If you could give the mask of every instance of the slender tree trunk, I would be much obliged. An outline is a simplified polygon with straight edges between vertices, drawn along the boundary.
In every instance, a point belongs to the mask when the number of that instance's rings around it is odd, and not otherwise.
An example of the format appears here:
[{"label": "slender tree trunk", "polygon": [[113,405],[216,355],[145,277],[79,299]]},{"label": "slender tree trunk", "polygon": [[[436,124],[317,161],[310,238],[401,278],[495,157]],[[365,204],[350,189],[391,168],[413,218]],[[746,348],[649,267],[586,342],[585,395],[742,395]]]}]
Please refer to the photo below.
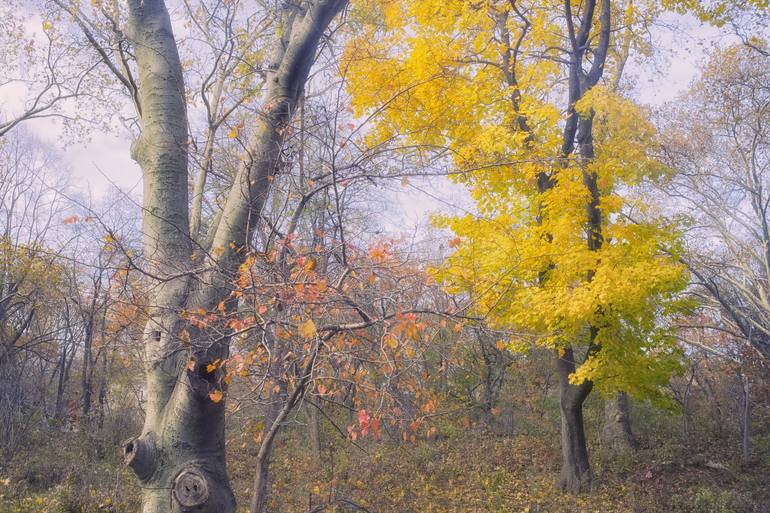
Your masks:
[{"label": "slender tree trunk", "polygon": [[557,370],[560,386],[562,467],[558,485],[561,490],[572,493],[579,493],[591,490],[593,477],[589,461],[584,429],[583,410],[583,404],[592,387],[591,382],[585,382],[580,385],[573,385],[569,383],[569,377],[575,370],[574,356],[572,348],[566,348],[557,358]]},{"label": "slender tree trunk", "polygon": [[306,411],[308,426],[308,437],[310,442],[314,463],[320,468],[322,461],[322,439],[321,428],[318,409],[317,406],[306,402]]},{"label": "slender tree trunk", "polygon": [[54,419],[58,421],[63,421],[66,416],[64,400],[65,389],[68,376],[67,355],[68,357],[68,342],[66,338],[62,343],[61,351],[61,355],[59,363],[57,389],[56,399],[54,411]]},{"label": "slender tree trunk", "polygon": [[92,359],[92,322],[90,319],[86,326],[83,343],[83,352],[81,380],[82,402],[82,407],[81,422],[88,423],[87,419],[90,412],[92,393],[92,382],[91,380],[92,372],[91,368],[93,364]]},{"label": "slender tree trunk", "polygon": [[[264,513],[268,501],[270,486],[269,471],[273,453],[275,438],[280,430],[283,417],[281,412],[287,401],[287,383],[282,379],[278,384],[279,390],[270,393],[270,401],[265,416],[262,441],[255,465],[254,486],[254,493],[251,506],[250,513]],[[280,372],[280,368],[285,352],[279,350],[274,357],[273,369],[271,374],[276,375]],[[273,339],[277,341],[277,337]]]},{"label": "slender tree trunk", "polygon": [[302,370],[302,374],[291,393],[287,394],[287,387],[282,388],[280,402],[273,402],[265,423],[265,431],[258,455],[254,483],[254,492],[251,503],[250,513],[263,513],[267,502],[269,479],[269,466],[273,451],[275,438],[281,428],[286,417],[303,398],[310,379],[320,346],[320,341],[315,346],[308,362]]},{"label": "slender tree trunk", "polygon": [[271,425],[276,421],[274,415],[272,421],[266,421],[263,440],[255,463],[254,480],[254,492],[249,513],[264,513],[266,509],[267,503],[269,497],[270,481],[270,476],[269,471],[273,453],[274,445],[274,437],[269,433]]},{"label": "slender tree trunk", "polygon": [[[569,165],[568,158],[575,152],[577,143],[579,163],[583,170],[583,182],[592,197],[586,206],[587,222],[587,243],[590,251],[600,250],[603,241],[599,191],[596,173],[588,168],[594,157],[592,114],[582,118],[576,111],[576,103],[601,79],[609,48],[611,29],[611,9],[610,0],[602,0],[599,17],[600,27],[592,53],[592,61],[587,72],[583,67],[595,19],[596,0],[588,0],[583,7],[579,25],[575,26],[570,2],[565,3],[571,50],[567,87],[569,99],[568,114],[563,130],[561,157],[565,159],[565,165]],[[568,381],[576,369],[573,347],[558,348],[556,367],[560,389],[562,468],[559,481],[559,488],[564,491],[578,493],[591,490],[593,477],[588,457],[583,418],[583,404],[592,389],[592,384],[589,380],[575,386]],[[589,324],[590,333],[586,358],[602,348],[596,343],[597,327]],[[556,177],[541,173],[538,177],[538,190],[542,193],[551,188]],[[593,280],[593,271],[588,271],[587,281]]]},{"label": "slender tree trunk", "polygon": [[750,444],[751,424],[751,412],[750,383],[748,378],[745,374],[741,373],[741,383],[742,399],[741,404],[742,408],[741,415],[742,441],[742,456],[744,461],[749,461],[751,450]]},{"label": "slender tree trunk", "polygon": [[614,450],[618,450],[623,451],[636,449],[637,442],[632,432],[630,418],[630,403],[628,395],[623,392],[618,392],[615,396],[606,400],[604,410],[604,424],[602,432],[602,438],[604,443]]},{"label": "slender tree trunk", "polygon": [[102,375],[99,388],[98,401],[97,427],[102,430],[106,414],[107,402],[108,372],[108,363],[106,354],[102,354]]},{"label": "slender tree trunk", "polygon": [[268,451],[264,456],[258,457],[255,466],[254,486],[255,490],[251,505],[250,513],[262,513],[265,511],[269,494],[269,468],[272,455],[272,442]]}]

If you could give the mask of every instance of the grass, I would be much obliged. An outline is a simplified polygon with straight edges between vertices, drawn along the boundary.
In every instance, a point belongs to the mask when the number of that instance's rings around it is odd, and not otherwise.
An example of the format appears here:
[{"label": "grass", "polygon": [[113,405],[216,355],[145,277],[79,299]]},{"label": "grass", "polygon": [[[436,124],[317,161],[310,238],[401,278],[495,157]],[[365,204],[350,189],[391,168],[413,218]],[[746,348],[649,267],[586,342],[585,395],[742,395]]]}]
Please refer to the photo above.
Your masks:
[{"label": "grass", "polygon": [[[688,513],[763,513],[770,510],[770,469],[765,459],[746,464],[735,463],[735,450],[704,440],[701,446],[684,446],[666,438],[644,440],[639,452],[621,455],[607,454],[596,444],[591,449],[597,484],[592,492],[578,497],[561,495],[554,488],[559,459],[558,438],[548,433],[504,437],[487,434],[473,428],[453,429],[448,437],[405,443],[363,441],[362,450],[329,435],[320,462],[314,461],[301,430],[289,430],[278,444],[273,465],[271,512],[304,513],[321,504],[332,504],[324,512],[352,512],[354,502],[372,513],[632,513],[655,512]],[[15,452],[0,468],[0,513],[133,513],[139,510],[139,489],[129,472],[123,468],[114,442],[81,433],[37,433],[26,447]],[[231,480],[242,512],[246,510],[251,491],[253,460],[257,448],[235,433],[229,440]]]}]

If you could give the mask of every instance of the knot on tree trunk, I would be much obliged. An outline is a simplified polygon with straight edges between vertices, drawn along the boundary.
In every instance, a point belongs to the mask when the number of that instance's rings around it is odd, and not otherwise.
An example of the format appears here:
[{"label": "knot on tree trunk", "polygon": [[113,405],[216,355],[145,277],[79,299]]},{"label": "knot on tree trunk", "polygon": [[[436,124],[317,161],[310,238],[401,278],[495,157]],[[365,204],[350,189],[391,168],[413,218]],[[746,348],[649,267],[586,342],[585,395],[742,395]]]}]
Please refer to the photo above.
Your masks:
[{"label": "knot on tree trunk", "polygon": [[132,438],[123,443],[123,448],[124,464],[133,470],[141,482],[146,482],[152,477],[157,467],[156,448],[155,443],[151,434],[147,434]]},{"label": "knot on tree trunk", "polygon": [[207,480],[201,472],[195,469],[186,469],[179,473],[175,480],[172,493],[174,498],[182,508],[183,512],[201,507],[206,504],[209,498],[209,489]]}]

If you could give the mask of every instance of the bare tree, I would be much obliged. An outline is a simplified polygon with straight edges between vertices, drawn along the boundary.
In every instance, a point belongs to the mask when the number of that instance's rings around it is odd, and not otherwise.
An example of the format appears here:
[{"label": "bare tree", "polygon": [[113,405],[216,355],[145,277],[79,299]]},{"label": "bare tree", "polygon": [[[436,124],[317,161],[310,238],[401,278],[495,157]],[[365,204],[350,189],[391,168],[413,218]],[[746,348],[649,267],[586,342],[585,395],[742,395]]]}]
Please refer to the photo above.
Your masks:
[{"label": "bare tree", "polygon": [[53,176],[53,155],[21,129],[0,140],[0,401],[3,413],[0,425],[3,432],[3,441],[12,444],[18,442],[28,426],[27,416],[45,411],[45,385],[50,367],[56,367],[57,346],[63,334],[63,326],[58,315],[58,287],[61,282],[61,271],[56,262],[56,249],[52,240],[53,224],[62,212],[63,200],[58,190],[45,181]]},{"label": "bare tree", "polygon": [[699,81],[683,100],[676,116],[667,123],[668,139],[666,150],[670,163],[678,172],[676,181],[668,192],[674,200],[675,208],[690,220],[688,263],[703,300],[719,314],[722,323],[730,326],[768,359],[770,355],[770,240],[770,87],[770,63],[765,57],[743,46],[737,46],[715,52]]}]

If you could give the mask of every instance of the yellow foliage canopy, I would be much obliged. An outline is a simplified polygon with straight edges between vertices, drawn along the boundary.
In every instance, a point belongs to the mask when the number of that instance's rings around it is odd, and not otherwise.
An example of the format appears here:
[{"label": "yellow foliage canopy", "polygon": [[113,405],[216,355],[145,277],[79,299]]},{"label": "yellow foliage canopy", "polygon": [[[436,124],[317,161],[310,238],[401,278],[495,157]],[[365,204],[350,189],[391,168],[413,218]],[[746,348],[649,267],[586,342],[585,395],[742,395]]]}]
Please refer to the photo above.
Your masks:
[{"label": "yellow foliage canopy", "polygon": [[[644,184],[665,178],[667,171],[655,158],[658,149],[655,130],[642,108],[602,84],[587,91],[573,108],[581,118],[593,117],[594,158],[588,161],[563,153],[564,114],[568,106],[563,83],[569,68],[557,54],[565,44],[563,3],[550,1],[362,0],[355,2],[354,21],[360,34],[347,48],[344,65],[358,115],[372,115],[377,122],[367,141],[374,146],[400,141],[428,148],[449,149],[456,172],[455,180],[466,185],[476,204],[476,213],[458,217],[437,216],[436,223],[455,232],[454,251],[435,274],[451,291],[469,296],[476,312],[497,326],[529,331],[541,345],[554,348],[586,344],[590,326],[596,331],[595,343],[601,347],[571,376],[574,383],[589,379],[606,391],[621,389],[647,395],[653,394],[677,366],[678,353],[667,321],[686,306],[677,296],[687,283],[687,273],[677,258],[680,243],[677,230],[649,207]],[[603,243],[599,249],[588,247],[588,206],[592,199],[585,176],[596,177]],[[626,6],[614,17],[627,25],[649,14]],[[537,182],[546,175],[553,184],[545,191]]]}]

